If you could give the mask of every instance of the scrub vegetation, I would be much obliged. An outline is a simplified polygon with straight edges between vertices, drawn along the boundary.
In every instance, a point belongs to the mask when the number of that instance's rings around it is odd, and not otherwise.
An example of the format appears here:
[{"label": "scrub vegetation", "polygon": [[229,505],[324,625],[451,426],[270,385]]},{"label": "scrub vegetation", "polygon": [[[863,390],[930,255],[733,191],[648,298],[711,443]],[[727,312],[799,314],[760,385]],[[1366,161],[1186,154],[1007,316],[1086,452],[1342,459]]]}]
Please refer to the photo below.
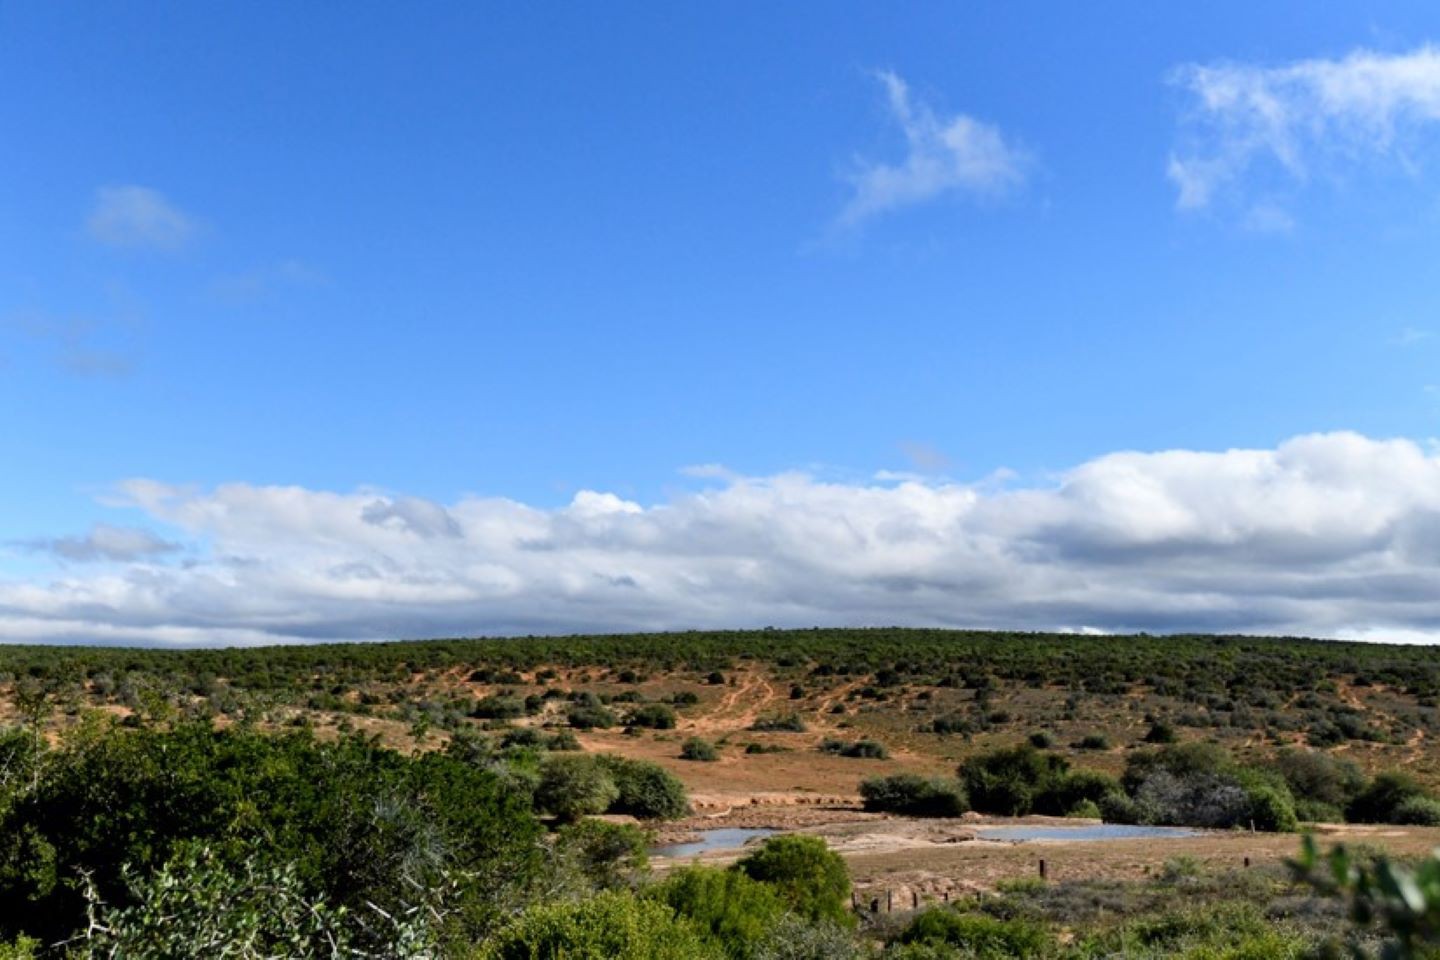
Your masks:
[{"label": "scrub vegetation", "polygon": [[689,815],[696,790],[686,778],[742,779],[749,765],[767,764],[765,778],[842,777],[857,809],[923,819],[968,815],[1100,817],[1111,822],[1284,832],[1315,822],[1440,824],[1433,753],[1440,662],[1421,648],[1216,637],[1126,638],[867,630],[463,641],[201,651],[0,647],[0,958],[336,957],[643,958],[1318,957],[1328,950],[1420,957],[1435,944],[1438,867],[1352,846],[1336,855],[1294,840],[1297,864],[1232,871],[1184,859],[1146,878],[1010,882],[898,913],[857,910],[847,863],[816,836],[773,836],[734,863],[658,870],[649,859],[654,827]]}]

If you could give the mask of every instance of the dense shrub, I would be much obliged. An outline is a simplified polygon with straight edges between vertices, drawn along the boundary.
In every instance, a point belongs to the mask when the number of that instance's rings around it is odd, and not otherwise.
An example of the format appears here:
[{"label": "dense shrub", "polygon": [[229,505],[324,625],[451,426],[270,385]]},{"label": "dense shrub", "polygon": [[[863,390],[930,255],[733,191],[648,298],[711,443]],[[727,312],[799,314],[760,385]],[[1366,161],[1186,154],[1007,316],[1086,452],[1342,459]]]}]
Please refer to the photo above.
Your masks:
[{"label": "dense shrub", "polygon": [[964,957],[976,960],[1003,960],[1038,957],[1048,952],[1053,944],[1053,938],[1042,926],[1023,919],[1003,920],[984,915],[960,913],[951,908],[934,908],[921,913],[903,930],[898,939],[901,944],[945,944],[962,950]]},{"label": "dense shrub", "polygon": [[853,921],[849,911],[850,878],[844,860],[817,837],[792,834],[768,838],[760,848],[739,861],[735,868],[754,879],[773,885],[792,911],[809,920],[828,920],[846,925]]},{"label": "dense shrub", "polygon": [[1393,822],[1398,824],[1424,826],[1440,826],[1440,800],[1430,796],[1414,795],[1400,802],[1394,809]]},{"label": "dense shrub", "polygon": [[263,842],[275,863],[293,864],[301,881],[323,901],[355,911],[374,904],[390,912],[414,903],[417,891],[449,889],[448,877],[466,877],[454,896],[466,905],[460,924],[474,931],[506,907],[510,894],[537,874],[543,860],[538,828],[526,799],[507,790],[496,776],[447,755],[408,757],[354,737],[323,745],[305,734],[265,735],[237,728],[217,732],[204,725],[184,725],[172,731],[137,729],[90,735],[52,756],[36,788],[21,796],[0,819],[0,935],[13,935],[22,920],[27,933],[53,943],[68,936],[83,920],[83,896],[71,882],[85,870],[104,902],[123,909],[132,901],[121,867],[145,873],[159,869],[187,840],[212,841],[222,856],[236,855],[249,842]]},{"label": "dense shrub", "polygon": [[1077,807],[1088,804],[1083,815],[1088,816],[1091,809],[1098,809],[1098,804],[1109,796],[1123,792],[1119,782],[1114,778],[1101,772],[1081,769],[1068,771],[1052,778],[1042,791],[1035,797],[1034,810],[1039,813],[1057,816],[1073,815]]},{"label": "dense shrub", "polygon": [[786,913],[786,905],[773,886],[756,880],[741,871],[691,866],[673,872],[646,894],[668,905],[679,915],[692,921],[697,928],[708,933],[731,957],[744,960],[755,957],[775,924]]},{"label": "dense shrub", "polygon": [[888,812],[913,816],[936,817],[957,816],[969,810],[969,804],[958,782],[941,778],[928,778],[913,774],[898,774],[868,779],[859,784],[865,811]]},{"label": "dense shrub", "polygon": [[759,718],[752,723],[750,729],[759,732],[805,732],[807,728],[804,722],[798,714],[792,713],[778,716]]},{"label": "dense shrub", "polygon": [[634,888],[648,872],[648,853],[651,837],[647,832],[629,824],[612,823],[595,819],[584,819],[561,827],[556,833],[552,852],[556,863],[570,866],[581,878],[581,891]]},{"label": "dense shrub", "polygon": [[888,759],[889,755],[888,749],[882,744],[876,741],[867,739],[852,742],[848,742],[831,738],[825,738],[817,748],[822,752],[850,758],[883,759]]},{"label": "dense shrub", "polygon": [[680,757],[686,760],[708,762],[718,761],[720,757],[717,747],[712,743],[701,738],[693,737],[686,740],[682,745]]},{"label": "dense shrub", "polygon": [[685,816],[689,811],[688,797],[684,785],[677,777],[653,762],[629,759],[605,754],[599,761],[609,772],[617,788],[617,796],[607,812],[630,815],[642,819],[672,820]]},{"label": "dense shrub", "polygon": [[567,720],[571,727],[581,730],[600,729],[608,729],[617,725],[618,717],[614,712],[604,706],[580,704],[576,704],[569,707],[567,711]]},{"label": "dense shrub", "polygon": [[793,915],[786,915],[775,924],[757,952],[755,960],[866,960],[873,955],[847,928],[829,921],[810,922]]},{"label": "dense shrub", "polygon": [[551,814],[563,821],[574,821],[583,816],[604,813],[620,798],[620,791],[609,769],[598,758],[584,755],[550,755],[541,768],[540,780],[534,795],[534,801],[538,810]]},{"label": "dense shrub", "polygon": [[1088,750],[1103,751],[1111,749],[1111,744],[1108,738],[1103,734],[1094,733],[1086,735],[1074,744],[1075,749],[1084,750]]},{"label": "dense shrub", "polygon": [[1161,720],[1156,720],[1149,727],[1144,738],[1145,742],[1158,745],[1164,745],[1175,744],[1178,740],[1178,736],[1173,726],[1168,722]]},{"label": "dense shrub", "polygon": [[662,903],[638,898],[628,893],[606,892],[585,900],[540,904],[529,909],[485,945],[478,954],[478,960],[673,960],[722,960],[725,954],[689,922]]},{"label": "dense shrub", "polygon": [[1069,768],[1063,758],[1038,751],[1027,744],[972,757],[961,764],[959,771],[960,782],[973,808],[981,812],[1009,816],[1029,814],[1035,807],[1037,799],[1052,789]]},{"label": "dense shrub", "polygon": [[476,702],[470,710],[470,716],[482,719],[514,719],[524,716],[526,711],[523,700],[512,695],[490,695]]},{"label": "dense shrub", "polygon": [[1409,775],[1398,772],[1385,772],[1378,775],[1361,791],[1356,795],[1347,808],[1347,818],[1354,822],[1367,823],[1394,823],[1402,805],[1413,798],[1426,796],[1423,788]]},{"label": "dense shrub", "polygon": [[1299,827],[1293,796],[1283,778],[1277,773],[1239,767],[1226,751],[1211,744],[1190,743],[1131,754],[1121,781],[1129,790],[1133,804],[1099,803],[1107,818],[1131,817],[1131,822],[1212,828],[1251,827],[1258,830],[1288,832]]},{"label": "dense shrub", "polygon": [[1284,750],[1277,754],[1269,764],[1284,780],[1299,803],[1320,804],[1343,811],[1365,787],[1366,779],[1359,767],[1352,761],[1318,751],[1302,750]]},{"label": "dense shrub", "polygon": [[627,718],[627,725],[634,727],[667,730],[675,728],[677,720],[674,709],[664,704],[654,703],[637,708]]}]

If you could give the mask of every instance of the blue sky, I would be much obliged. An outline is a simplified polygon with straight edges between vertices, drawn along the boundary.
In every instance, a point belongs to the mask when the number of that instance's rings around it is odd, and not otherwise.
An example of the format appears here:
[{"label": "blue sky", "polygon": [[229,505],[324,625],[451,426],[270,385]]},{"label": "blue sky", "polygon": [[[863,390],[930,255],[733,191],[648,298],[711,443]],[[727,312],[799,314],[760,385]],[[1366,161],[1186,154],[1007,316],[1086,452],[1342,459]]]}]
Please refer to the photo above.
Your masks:
[{"label": "blue sky", "polygon": [[[189,641],[233,624],[233,640],[764,622],[1006,623],[1080,629],[1219,627],[1429,636],[1430,621],[1375,585],[1365,607],[1335,611],[1340,582],[1431,577],[1424,549],[1396,568],[1390,534],[1428,524],[1440,380],[1434,271],[1440,233],[1440,18],[1431,4],[1226,4],[714,5],[247,4],[112,6],[18,2],[0,8],[0,638]],[[1230,583],[1138,585],[1132,598],[1094,598],[1067,536],[928,513],[927,495],[1009,504],[1035,495],[1114,504],[1119,530],[1151,529],[1153,498],[1117,490],[1110,470],[1128,450],[1168,509],[1230,529],[1228,572],[1259,563],[1280,536],[1311,546],[1325,608],[1284,593],[1253,615]],[[816,586],[814,558],[736,532],[778,524],[769,513],[696,517],[693,511],[757,496],[783,512],[831,495],[890,502],[874,530],[998,539],[1008,557],[1058,556],[1033,593],[944,579],[957,561],[903,553],[845,573],[857,599],[898,579],[932,592],[922,601],[837,600]],[[1302,486],[1325,471],[1284,451],[1351,464],[1318,501],[1376,511],[1339,562],[1324,510],[1288,517],[1281,532],[1219,517],[1154,478],[1175,476],[1162,451],[1193,451],[1229,478],[1228,450],[1254,453]],[[494,529],[493,497],[522,509],[576,566],[575,580],[553,582],[477,531]],[[377,543],[292,518],[324,512],[305,497],[386,522],[417,542]],[[596,513],[686,518],[670,532],[594,530],[572,543],[552,529]],[[658,570],[678,556],[716,558],[715,530],[725,559],[672,583]],[[747,603],[746,569],[789,583],[782,596]],[[849,500],[815,522],[868,529]],[[321,610],[338,596],[366,599],[356,622]],[[414,603],[387,592],[417,582],[445,588]],[[422,545],[421,529],[459,531],[444,552]],[[299,569],[341,571],[319,588],[297,586]],[[245,613],[225,587],[266,598],[264,613]],[[1168,549],[1191,563],[1209,554],[1183,536]],[[1142,569],[1156,538],[1145,532],[1125,569]],[[591,596],[593,577],[644,597]],[[1081,492],[1097,463],[1112,486]],[[245,581],[239,568],[270,570],[268,586]],[[637,540],[609,554],[595,541]]]}]

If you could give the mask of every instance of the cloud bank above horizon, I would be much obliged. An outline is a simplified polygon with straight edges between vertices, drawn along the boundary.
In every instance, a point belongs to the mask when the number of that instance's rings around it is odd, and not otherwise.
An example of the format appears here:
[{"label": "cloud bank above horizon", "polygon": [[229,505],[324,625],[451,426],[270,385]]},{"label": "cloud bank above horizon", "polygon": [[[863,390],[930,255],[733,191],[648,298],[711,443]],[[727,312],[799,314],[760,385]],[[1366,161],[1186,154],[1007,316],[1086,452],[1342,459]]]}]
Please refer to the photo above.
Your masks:
[{"label": "cloud bank above horizon", "polygon": [[55,575],[0,582],[0,640],[150,644],[243,644],[412,637],[733,627],[890,624],[1105,631],[1217,631],[1414,641],[1440,639],[1440,454],[1412,442],[1334,433],[1296,437],[1272,449],[1111,453],[1081,464],[1044,484],[1022,487],[923,480],[836,482],[797,472],[761,478],[716,474],[714,485],[647,506],[605,492],[581,491],[564,507],[545,509],[502,498],[465,497],[449,504],[364,490],[348,493],[239,483],[197,490],[143,479],[126,481],[113,496],[168,532],[106,528],[54,538]]}]

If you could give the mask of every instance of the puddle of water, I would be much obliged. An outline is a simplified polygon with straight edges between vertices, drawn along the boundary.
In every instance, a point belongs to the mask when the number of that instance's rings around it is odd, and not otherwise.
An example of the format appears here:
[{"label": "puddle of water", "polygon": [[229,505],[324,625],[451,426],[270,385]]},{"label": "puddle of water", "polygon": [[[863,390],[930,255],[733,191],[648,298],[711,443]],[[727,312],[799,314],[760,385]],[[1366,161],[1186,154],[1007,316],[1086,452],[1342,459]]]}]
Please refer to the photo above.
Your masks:
[{"label": "puddle of water", "polygon": [[1150,826],[1113,824],[1089,824],[1075,826],[1025,825],[984,827],[975,827],[978,838],[986,840],[1025,841],[1049,840],[1054,841],[1094,841],[1177,838],[1199,836],[1198,831],[1180,827]]},{"label": "puddle of water", "polygon": [[722,828],[699,832],[701,840],[693,842],[662,845],[652,848],[650,852],[652,856],[667,858],[688,858],[714,851],[738,850],[745,846],[750,840],[772,836],[777,831],[768,829]]}]

